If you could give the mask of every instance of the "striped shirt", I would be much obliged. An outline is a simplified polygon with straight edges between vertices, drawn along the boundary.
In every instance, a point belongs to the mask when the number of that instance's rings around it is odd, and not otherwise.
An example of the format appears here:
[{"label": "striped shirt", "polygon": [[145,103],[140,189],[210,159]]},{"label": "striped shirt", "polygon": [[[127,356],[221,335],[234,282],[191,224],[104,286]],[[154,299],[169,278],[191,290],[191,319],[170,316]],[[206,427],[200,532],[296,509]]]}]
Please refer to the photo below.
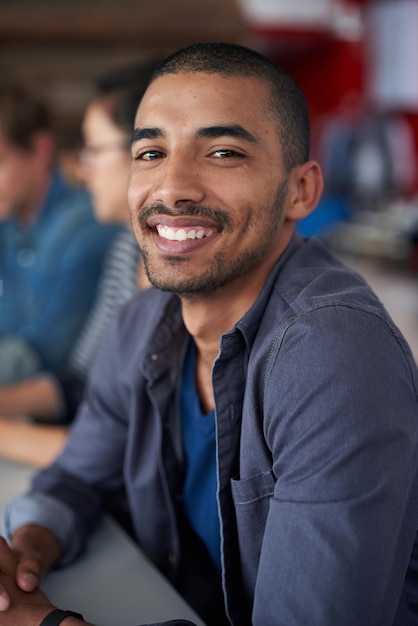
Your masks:
[{"label": "striped shirt", "polygon": [[113,244],[110,249],[105,261],[103,270],[98,287],[97,296],[86,323],[73,348],[68,360],[68,368],[82,378],[86,378],[98,349],[111,319],[121,305],[138,291],[137,280],[139,253],[139,247],[131,230],[127,228],[116,236]]}]

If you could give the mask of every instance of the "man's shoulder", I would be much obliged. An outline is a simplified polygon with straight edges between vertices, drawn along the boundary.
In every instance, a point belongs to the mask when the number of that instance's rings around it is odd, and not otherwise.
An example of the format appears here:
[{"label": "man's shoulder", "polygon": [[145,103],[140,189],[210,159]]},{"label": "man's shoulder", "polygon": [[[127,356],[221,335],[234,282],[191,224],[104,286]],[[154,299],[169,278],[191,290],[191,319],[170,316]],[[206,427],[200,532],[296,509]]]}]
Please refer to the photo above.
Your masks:
[{"label": "man's shoulder", "polygon": [[289,258],[275,277],[259,326],[259,339],[281,345],[285,336],[295,341],[299,337],[297,345],[306,349],[306,341],[318,351],[321,346],[329,346],[330,353],[338,351],[338,346],[365,348],[375,343],[383,343],[392,354],[407,356],[408,361],[414,370],[412,355],[405,339],[383,304],[363,277],[330,254],[318,241],[303,242]]},{"label": "man's shoulder", "polygon": [[368,311],[386,315],[384,307],[370,286],[362,276],[339,260],[317,240],[311,239],[303,242],[289,258],[277,276],[274,286],[274,291],[296,315],[302,313],[329,305],[338,305],[368,310]]},{"label": "man's shoulder", "polygon": [[[411,388],[418,389],[418,373],[408,344],[382,303],[367,283],[359,274],[336,259],[315,242],[308,242],[290,256],[276,274],[259,321],[253,345],[252,358],[255,367],[261,366],[272,372],[273,366],[280,364],[280,377],[284,371],[293,384],[303,370],[306,381],[310,372],[319,380],[321,375],[328,375],[332,372],[346,371],[345,379],[359,371],[394,372],[410,381]],[[273,384],[271,391],[275,393]]]},{"label": "man's shoulder", "polygon": [[334,331],[339,337],[345,327],[350,327],[351,333],[355,334],[354,326],[376,330],[382,324],[403,343],[403,338],[382,303],[365,280],[356,272],[342,263],[317,241],[308,240],[299,242],[276,267],[260,298],[241,325],[251,343],[251,338],[257,336],[257,342],[279,342],[292,327],[292,335],[299,332],[305,336],[307,332],[319,336],[321,329],[325,328],[330,337]]}]

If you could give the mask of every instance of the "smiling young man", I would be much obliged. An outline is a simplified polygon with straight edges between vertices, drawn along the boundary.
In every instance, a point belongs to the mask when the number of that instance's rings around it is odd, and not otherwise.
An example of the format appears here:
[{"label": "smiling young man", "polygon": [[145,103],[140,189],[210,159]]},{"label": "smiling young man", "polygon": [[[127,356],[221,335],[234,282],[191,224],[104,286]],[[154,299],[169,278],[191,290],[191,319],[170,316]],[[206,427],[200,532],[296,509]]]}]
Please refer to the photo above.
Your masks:
[{"label": "smiling young man", "polygon": [[[294,223],[314,209],[323,187],[319,164],[309,160],[309,126],[306,102],[294,81],[271,62],[249,49],[227,44],[196,44],[172,54],[157,71],[139,106],[133,137],[129,198],[132,222],[154,289],[133,299],[115,320],[90,379],[89,390],[65,450],[51,467],[36,476],[31,491],[10,505],[4,521],[11,548],[0,544],[0,563],[5,569],[0,605],[7,624],[37,625],[53,608],[38,590],[28,592],[54,562],[76,557],[106,504],[128,499],[135,536],[145,552],[210,625],[404,626],[415,623],[412,551],[417,531],[418,493],[417,373],[409,348],[375,296],[360,277],[331,257],[316,240],[303,241],[294,234]],[[57,612],[41,624],[77,626],[83,619]]]}]

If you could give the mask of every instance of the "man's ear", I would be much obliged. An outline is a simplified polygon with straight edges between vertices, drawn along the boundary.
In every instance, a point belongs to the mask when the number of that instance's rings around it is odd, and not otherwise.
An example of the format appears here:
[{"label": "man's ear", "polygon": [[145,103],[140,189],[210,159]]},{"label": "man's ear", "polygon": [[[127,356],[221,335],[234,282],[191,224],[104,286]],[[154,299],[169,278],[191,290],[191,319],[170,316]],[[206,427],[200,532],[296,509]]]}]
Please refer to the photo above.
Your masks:
[{"label": "man's ear", "polygon": [[324,184],[322,172],[318,163],[314,161],[308,161],[299,166],[296,166],[292,171],[289,178],[288,197],[286,216],[287,220],[297,221],[309,215],[315,208],[321,196]]}]

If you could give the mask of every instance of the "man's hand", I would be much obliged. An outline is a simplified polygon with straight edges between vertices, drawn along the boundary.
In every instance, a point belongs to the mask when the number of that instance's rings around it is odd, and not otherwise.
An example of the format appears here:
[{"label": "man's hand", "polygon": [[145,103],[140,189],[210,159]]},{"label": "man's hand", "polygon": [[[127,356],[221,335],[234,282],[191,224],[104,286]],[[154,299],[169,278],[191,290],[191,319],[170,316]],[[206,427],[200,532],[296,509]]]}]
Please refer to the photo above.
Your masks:
[{"label": "man's hand", "polygon": [[[36,589],[45,574],[59,557],[60,553],[60,547],[56,538],[48,529],[34,525],[26,525],[17,529],[12,538],[11,549],[7,546],[5,540],[0,538],[0,572],[5,573],[4,567],[10,576],[12,564],[14,564],[15,583],[22,591],[31,592]],[[11,600],[3,583],[3,575],[0,579],[0,611],[8,608]]]},{"label": "man's hand", "polygon": [[16,580],[19,561],[16,555],[3,538],[0,538],[0,626],[15,626],[18,624],[21,626],[36,626],[54,607],[42,591],[36,587],[34,591],[22,591],[17,584]]}]

